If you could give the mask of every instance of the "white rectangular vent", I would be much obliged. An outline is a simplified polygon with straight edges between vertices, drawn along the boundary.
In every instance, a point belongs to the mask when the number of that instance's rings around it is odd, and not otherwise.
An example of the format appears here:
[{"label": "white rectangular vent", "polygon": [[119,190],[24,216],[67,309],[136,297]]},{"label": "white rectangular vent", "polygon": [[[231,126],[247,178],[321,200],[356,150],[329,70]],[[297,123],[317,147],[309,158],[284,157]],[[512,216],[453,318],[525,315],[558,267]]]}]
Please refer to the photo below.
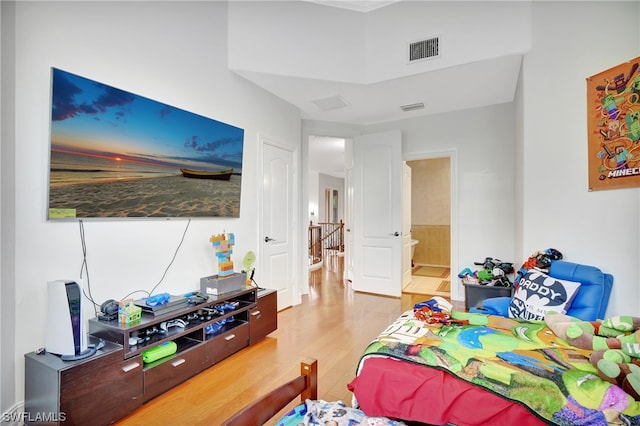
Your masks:
[{"label": "white rectangular vent", "polygon": [[409,62],[411,62],[431,58],[439,57],[439,47],[440,41],[439,37],[434,37],[429,39],[417,41],[409,43],[409,50],[408,52]]}]

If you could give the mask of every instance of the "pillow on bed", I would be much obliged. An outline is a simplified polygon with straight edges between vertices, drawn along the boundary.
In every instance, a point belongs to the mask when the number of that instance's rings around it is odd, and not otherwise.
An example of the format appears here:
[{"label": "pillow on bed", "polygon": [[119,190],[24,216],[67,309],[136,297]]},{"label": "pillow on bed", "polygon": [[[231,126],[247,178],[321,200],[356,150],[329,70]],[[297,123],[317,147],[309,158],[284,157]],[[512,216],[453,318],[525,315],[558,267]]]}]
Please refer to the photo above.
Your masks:
[{"label": "pillow on bed", "polygon": [[510,318],[518,318],[530,320],[543,320],[545,315],[549,311],[560,312],[566,314],[570,307],[572,301],[579,289],[581,283],[570,281],[557,279],[537,270],[529,270],[520,280],[509,305],[508,313]]},{"label": "pillow on bed", "polygon": [[407,426],[404,422],[396,421],[383,417],[367,417],[362,410],[349,407],[342,401],[328,402],[321,400],[311,400],[307,399],[304,404],[299,405],[293,409],[277,422],[276,426],[324,425],[329,424],[337,426],[364,425]]}]

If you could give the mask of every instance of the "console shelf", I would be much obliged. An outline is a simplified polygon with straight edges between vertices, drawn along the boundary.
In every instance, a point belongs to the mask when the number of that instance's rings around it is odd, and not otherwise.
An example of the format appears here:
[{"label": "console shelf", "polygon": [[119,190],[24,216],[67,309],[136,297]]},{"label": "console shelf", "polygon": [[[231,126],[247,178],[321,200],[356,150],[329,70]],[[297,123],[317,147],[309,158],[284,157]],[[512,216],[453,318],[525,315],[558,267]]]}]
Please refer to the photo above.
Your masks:
[{"label": "console shelf", "polygon": [[[104,321],[94,318],[89,320],[89,338],[95,342],[101,339],[107,342],[107,346],[90,359],[81,362],[65,363],[53,355],[39,356],[32,353],[24,355],[27,360],[25,373],[28,379],[25,391],[25,410],[27,414],[37,414],[45,408],[50,412],[65,413],[60,420],[52,423],[59,424],[71,418],[75,424],[108,424],[128,414],[136,408],[182,382],[263,338],[277,328],[277,291],[247,287],[240,290],[209,297],[205,302],[180,308],[159,315],[143,312],[140,320],[132,325],[121,324],[117,321]],[[101,401],[103,389],[86,387],[84,382],[62,386],[48,383],[58,376],[57,383],[75,375],[75,371],[82,368],[83,374],[91,374],[94,365],[104,371],[120,371],[120,377],[126,378],[128,393],[121,393],[116,405],[109,408],[109,415],[99,416],[98,412],[103,411],[99,403],[90,410],[77,408],[82,405],[75,402],[78,393],[93,401]],[[143,363],[142,352],[170,340],[177,344],[176,353],[149,363]],[[43,407],[42,389],[47,389],[46,403]],[[104,361],[109,360],[109,369],[105,370]],[[96,376],[105,375],[100,371],[95,371]],[[27,421],[29,425],[41,421]],[[28,415],[27,420],[38,417]],[[114,383],[121,385],[122,381]]]},{"label": "console shelf", "polygon": [[[209,325],[232,317],[236,320],[248,321],[247,311],[257,305],[257,289],[253,287],[247,287],[246,289],[209,297],[208,301],[195,305],[190,305],[182,309],[173,310],[165,314],[155,315],[144,312],[139,322],[132,325],[121,324],[116,321],[104,321],[94,318],[89,320],[89,333],[94,336],[118,343],[123,346],[125,359],[139,355],[145,350],[167,341],[171,341],[181,336],[199,331],[198,336],[194,335],[194,339],[204,341],[204,330]],[[219,315],[205,312],[220,304],[233,303],[237,305],[234,310],[228,310]],[[176,326],[163,327],[163,324],[169,324],[177,320],[184,321],[184,327]],[[134,345],[130,344],[130,338],[139,339],[139,342]]]}]

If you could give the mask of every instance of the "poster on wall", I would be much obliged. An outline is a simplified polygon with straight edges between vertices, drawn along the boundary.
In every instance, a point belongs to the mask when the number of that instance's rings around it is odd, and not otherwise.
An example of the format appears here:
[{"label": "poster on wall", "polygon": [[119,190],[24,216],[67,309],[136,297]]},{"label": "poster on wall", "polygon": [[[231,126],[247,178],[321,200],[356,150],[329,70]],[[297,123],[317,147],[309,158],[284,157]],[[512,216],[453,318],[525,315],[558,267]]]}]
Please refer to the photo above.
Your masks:
[{"label": "poster on wall", "polygon": [[52,67],[49,177],[47,219],[55,220],[94,218],[182,218],[239,217],[240,207],[244,133],[243,129]]},{"label": "poster on wall", "polygon": [[640,57],[634,59],[587,78],[588,147],[589,191],[640,187]]}]

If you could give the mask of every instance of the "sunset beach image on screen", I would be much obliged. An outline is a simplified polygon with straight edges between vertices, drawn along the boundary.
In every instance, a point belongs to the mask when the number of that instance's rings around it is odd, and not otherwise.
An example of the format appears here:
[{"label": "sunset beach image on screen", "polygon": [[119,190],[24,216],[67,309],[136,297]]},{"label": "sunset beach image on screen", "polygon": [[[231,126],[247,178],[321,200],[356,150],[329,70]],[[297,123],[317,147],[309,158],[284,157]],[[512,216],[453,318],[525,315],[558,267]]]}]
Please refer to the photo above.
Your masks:
[{"label": "sunset beach image on screen", "polygon": [[54,68],[52,68],[50,163],[47,219],[106,218],[239,217],[241,188],[244,130],[240,128]]}]

